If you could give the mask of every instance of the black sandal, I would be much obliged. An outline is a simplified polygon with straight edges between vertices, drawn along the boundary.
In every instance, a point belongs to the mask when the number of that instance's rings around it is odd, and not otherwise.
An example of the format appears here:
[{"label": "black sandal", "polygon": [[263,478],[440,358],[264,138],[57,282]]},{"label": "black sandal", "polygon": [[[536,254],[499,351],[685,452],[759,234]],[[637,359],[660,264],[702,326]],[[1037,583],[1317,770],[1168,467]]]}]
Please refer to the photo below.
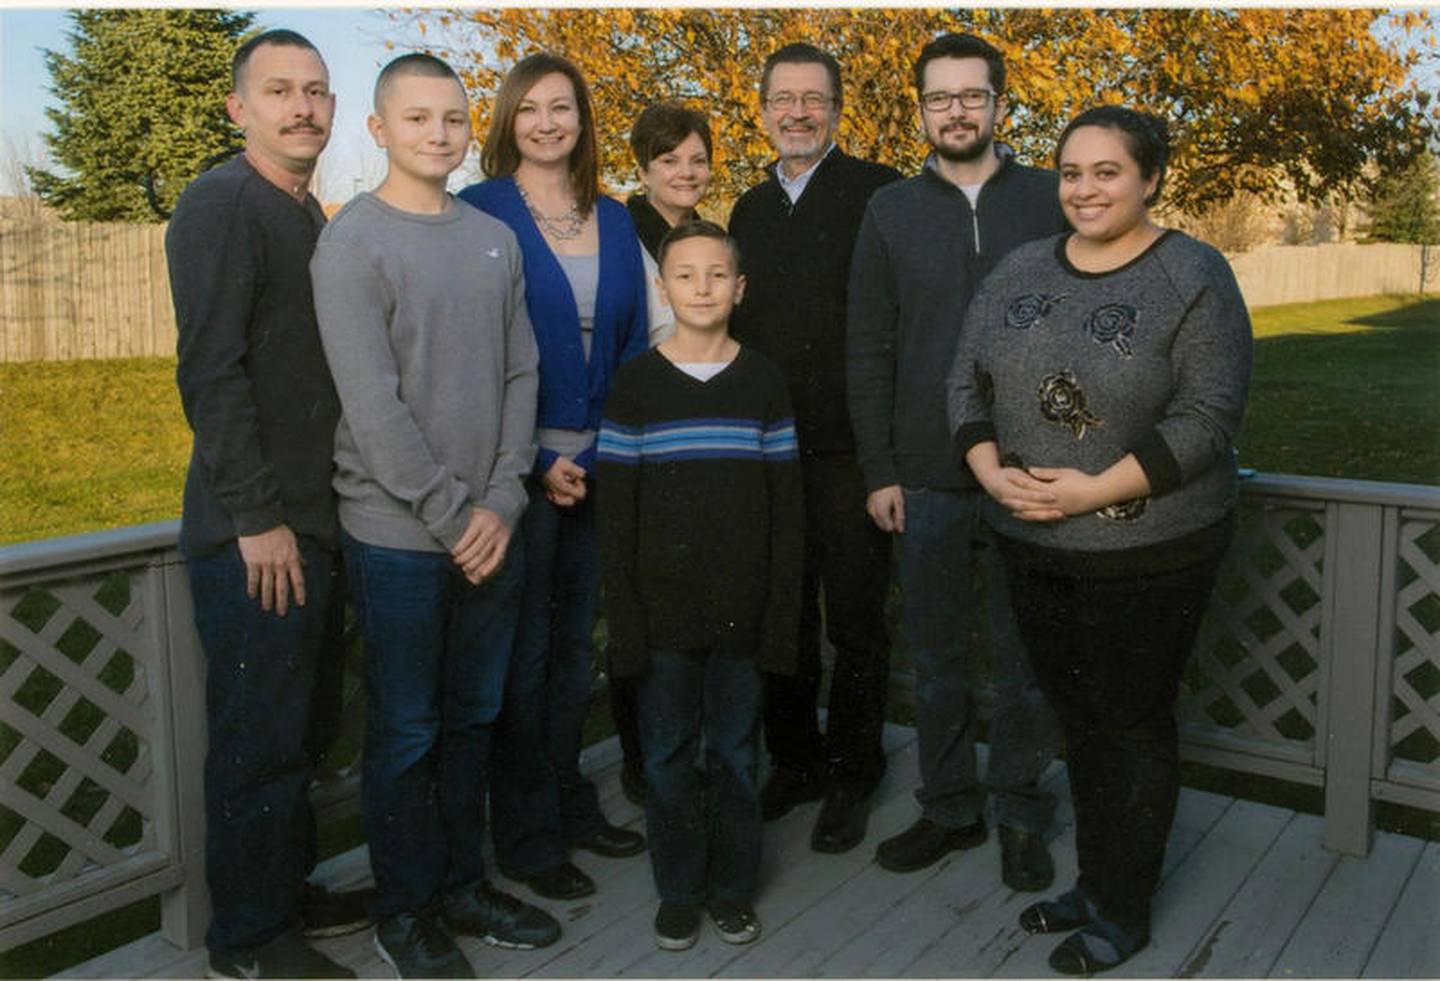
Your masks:
[{"label": "black sandal", "polygon": [[1115,968],[1127,961],[1148,943],[1149,935],[1134,936],[1117,925],[1106,920],[1096,920],[1060,942],[1050,956],[1049,964],[1058,973],[1075,976],[1089,976]]},{"label": "black sandal", "polygon": [[1019,926],[1029,934],[1039,934],[1065,932],[1089,925],[1094,914],[1093,907],[1078,890],[1070,890],[1052,901],[1044,901],[1033,904],[1022,910],[1019,916]]}]

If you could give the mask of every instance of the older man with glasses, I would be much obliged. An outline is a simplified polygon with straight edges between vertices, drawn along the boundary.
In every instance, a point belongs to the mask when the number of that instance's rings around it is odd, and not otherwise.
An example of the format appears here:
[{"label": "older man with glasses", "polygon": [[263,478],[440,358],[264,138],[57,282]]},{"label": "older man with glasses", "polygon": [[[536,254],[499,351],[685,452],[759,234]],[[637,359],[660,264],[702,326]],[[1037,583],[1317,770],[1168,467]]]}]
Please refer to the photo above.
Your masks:
[{"label": "older man with glasses", "polygon": [[[950,34],[926,44],[914,66],[920,122],[932,150],[919,175],[880,190],[870,202],[856,244],[851,272],[848,323],[849,406],[873,520],[879,530],[894,535],[901,583],[903,641],[916,669],[921,815],[910,828],[878,845],[878,864],[897,873],[925,868],[953,850],[975,847],[988,837],[983,814],[987,790],[996,800],[1004,882],[1018,890],[1043,890],[1054,876],[1044,839],[1056,802],[1037,782],[1054,751],[1058,731],[1050,709],[1035,683],[1016,626],[1003,573],[980,508],[986,496],[952,452],[947,425],[945,383],[970,299],[983,277],[1013,248],[1064,231],[1055,173],[1019,165],[993,141],[1005,113],[1005,67],[998,49],[976,36]],[[972,585],[972,553],[984,570],[997,686],[987,780],[978,777],[975,747],[977,717],[974,693],[966,679],[977,596]]]},{"label": "older man with glasses", "polygon": [[[743,194],[732,212],[729,230],[739,245],[748,286],[744,303],[735,312],[731,333],[776,360],[785,374],[794,406],[801,459],[806,521],[806,553],[796,676],[766,676],[765,735],[773,769],[761,793],[762,817],[772,821],[804,801],[826,798],[810,842],[818,852],[844,852],[864,839],[871,794],[886,769],[882,737],[887,690],[889,645],[883,611],[889,569],[888,540],[865,516],[866,490],[857,465],[845,394],[845,312],[851,253],[866,203],[875,189],[900,177],[894,169],[848,156],[833,142],[843,99],[840,66],[833,57],[808,44],[790,44],[766,59],[760,85],[764,126],[778,154],[768,179]],[[826,632],[836,651],[826,735],[820,733],[815,707],[820,685],[820,593],[823,588]]]}]

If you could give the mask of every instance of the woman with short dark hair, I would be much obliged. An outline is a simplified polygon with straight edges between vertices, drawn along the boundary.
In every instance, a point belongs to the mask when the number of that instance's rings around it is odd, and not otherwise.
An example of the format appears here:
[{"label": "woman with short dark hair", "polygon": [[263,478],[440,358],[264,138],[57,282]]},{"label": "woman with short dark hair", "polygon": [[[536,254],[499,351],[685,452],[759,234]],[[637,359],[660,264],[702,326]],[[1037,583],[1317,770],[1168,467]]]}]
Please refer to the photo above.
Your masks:
[{"label": "woman with short dark hair", "polygon": [[1243,299],[1226,260],[1211,247],[1153,222],[1149,213],[1162,188],[1169,148],[1164,121],[1123,107],[1106,106],[1083,113],[1066,126],[1056,152],[1062,209],[1074,232],[1031,243],[1012,252],[992,272],[970,306],[949,380],[951,428],[957,449],[998,507],[991,516],[1006,560],[1018,622],[1036,674],[1065,729],[1079,864],[1076,888],[1021,912],[1020,924],[1031,933],[1075,931],[1054,950],[1049,963],[1063,974],[1089,974],[1119,966],[1149,942],[1151,906],[1178,797],[1179,775],[1174,700],[1235,525],[1238,482],[1233,444],[1242,422],[1251,367],[1251,328]]},{"label": "woman with short dark hair", "polygon": [[706,115],[672,100],[647,106],[632,126],[630,142],[644,190],[631,196],[626,204],[645,250],[650,320],[650,344],[657,345],[673,332],[674,315],[660,298],[655,282],[658,275],[658,252],[660,241],[669,230],[686,221],[697,218],[696,206],[709,188],[713,150],[709,123]]}]

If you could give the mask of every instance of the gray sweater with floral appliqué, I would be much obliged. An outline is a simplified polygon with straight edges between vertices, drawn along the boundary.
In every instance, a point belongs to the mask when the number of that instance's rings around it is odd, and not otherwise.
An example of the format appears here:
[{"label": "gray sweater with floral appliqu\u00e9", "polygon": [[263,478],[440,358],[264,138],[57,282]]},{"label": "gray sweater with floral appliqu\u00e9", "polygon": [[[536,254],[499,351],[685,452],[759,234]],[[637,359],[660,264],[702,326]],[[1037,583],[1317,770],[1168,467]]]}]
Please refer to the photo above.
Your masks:
[{"label": "gray sweater with floral appliqu\u00e9", "polygon": [[997,506],[988,514],[997,531],[1061,571],[1113,575],[1162,571],[1205,558],[1224,546],[1238,491],[1233,443],[1242,423],[1252,364],[1252,331],[1246,307],[1228,263],[1217,250],[1180,232],[1168,231],[1140,256],[1118,269],[1096,274],[1076,270],[1064,257],[1065,234],[1031,243],[1014,251],[991,273],[968,309],[962,339],[947,384],[949,423],[959,458],[978,443],[994,439],[1004,463],[1027,466],[1072,467],[1096,475],[1132,452],[1147,476],[1152,492],[1146,497],[1054,523],[1022,522]]}]

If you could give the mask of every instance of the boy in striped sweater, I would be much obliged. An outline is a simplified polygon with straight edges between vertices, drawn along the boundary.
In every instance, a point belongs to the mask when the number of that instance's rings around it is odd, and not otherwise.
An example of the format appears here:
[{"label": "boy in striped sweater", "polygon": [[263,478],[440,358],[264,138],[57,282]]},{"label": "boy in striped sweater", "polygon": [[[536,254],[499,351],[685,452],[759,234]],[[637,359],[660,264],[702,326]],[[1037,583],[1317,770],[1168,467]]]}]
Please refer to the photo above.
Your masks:
[{"label": "boy in striped sweater", "polygon": [[[804,527],[795,430],[783,377],[772,361],[729,337],[729,318],[744,289],[736,247],[720,227],[695,220],[673,228],[659,246],[660,291],[675,313],[676,332],[660,346],[625,364],[615,375],[598,441],[597,474],[603,596],[609,625],[610,662],[615,675],[640,677],[641,738],[648,787],[646,807],[654,875],[661,903],[654,923],[659,947],[680,951],[694,944],[706,909],[723,941],[746,944],[758,937],[761,927],[753,909],[762,840],[757,775],[761,672],[794,673]],[[703,778],[697,766],[703,732]]]}]

